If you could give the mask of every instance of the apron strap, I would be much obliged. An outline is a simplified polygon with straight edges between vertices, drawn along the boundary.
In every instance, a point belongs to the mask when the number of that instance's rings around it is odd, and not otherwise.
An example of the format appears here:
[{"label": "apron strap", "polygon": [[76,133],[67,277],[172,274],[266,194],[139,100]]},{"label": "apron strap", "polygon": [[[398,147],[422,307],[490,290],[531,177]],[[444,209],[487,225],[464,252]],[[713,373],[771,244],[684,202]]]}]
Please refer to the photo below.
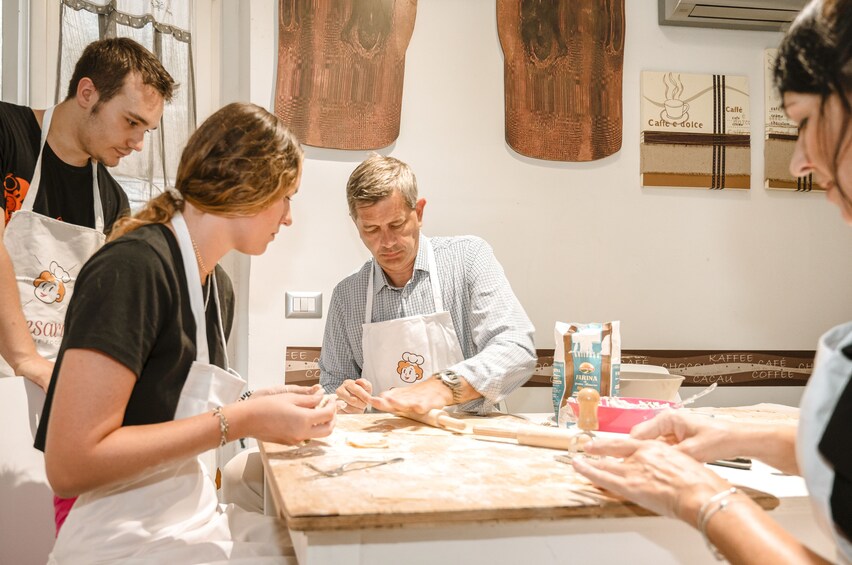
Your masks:
[{"label": "apron strap", "polygon": [[[39,151],[31,183],[23,202],[22,201],[21,210],[32,211],[40,185],[42,165],[42,158],[44,147],[46,143],[54,111],[57,106],[53,106],[45,111],[43,118],[40,141]],[[90,161],[92,168],[94,213],[95,217],[95,228],[99,233],[104,233],[105,224],[103,207],[99,188],[98,179],[97,162],[90,157]]]},{"label": "apron strap", "polygon": [[365,324],[369,324],[372,320],[372,316],[374,280],[376,276],[376,269],[378,266],[374,259],[371,259],[371,270],[368,282],[366,298],[366,303],[364,321]]},{"label": "apron strap", "polygon": [[196,361],[205,364],[209,364],[209,356],[202,290],[200,282],[200,273],[189,232],[182,214],[176,211],[171,220],[172,225],[175,231],[184,266],[190,298],[191,309],[196,323],[196,346],[197,352]]},{"label": "apron strap", "polygon": [[[435,312],[440,312],[444,311],[442,293],[436,261],[433,248],[429,238],[423,236],[427,257],[427,262],[429,266],[429,275],[432,288]],[[374,298],[374,280],[378,274],[379,265],[371,258],[372,264],[371,274],[368,280],[364,324],[372,323],[373,296]]]},{"label": "apron strap", "polygon": [[428,265],[430,270],[429,273],[433,294],[435,312],[440,312],[444,311],[442,293],[436,259],[435,258],[434,251],[429,238],[423,237],[426,245]]}]

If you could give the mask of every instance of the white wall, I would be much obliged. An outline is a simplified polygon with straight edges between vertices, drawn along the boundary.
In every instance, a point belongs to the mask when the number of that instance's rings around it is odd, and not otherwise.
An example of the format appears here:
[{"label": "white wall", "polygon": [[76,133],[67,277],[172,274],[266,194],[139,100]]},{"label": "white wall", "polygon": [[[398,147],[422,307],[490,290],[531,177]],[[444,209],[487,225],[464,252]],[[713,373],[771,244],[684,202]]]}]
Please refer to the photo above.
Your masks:
[{"label": "white wall", "polygon": [[[504,142],[503,65],[493,0],[421,0],[407,57],[401,133],[393,147],[381,151],[410,163],[417,176],[421,193],[428,201],[423,231],[431,235],[476,234],[491,242],[518,296],[537,328],[536,346],[553,348],[553,322],[622,320],[623,348],[736,349],[812,349],[822,331],[852,317],[852,302],[845,291],[852,280],[852,233],[821,195],[772,192],[763,189],[763,49],[779,44],[779,33],[662,27],[657,24],[657,0],[627,0],[624,76],[624,143],[621,152],[594,163],[557,163],[528,159],[513,152]],[[253,387],[282,381],[285,345],[320,345],[324,321],[284,319],[285,290],[322,290],[326,307],[334,285],[368,257],[347,214],[343,188],[350,172],[366,153],[308,148],[302,188],[294,202],[294,226],[283,230],[264,256],[251,259],[247,369]],[[748,75],[752,98],[752,190],[724,191],[648,188],[639,186],[639,77],[641,69]],[[250,99],[271,108],[276,50],[274,1],[252,1],[250,43]],[[590,265],[595,275],[581,274]]]}]

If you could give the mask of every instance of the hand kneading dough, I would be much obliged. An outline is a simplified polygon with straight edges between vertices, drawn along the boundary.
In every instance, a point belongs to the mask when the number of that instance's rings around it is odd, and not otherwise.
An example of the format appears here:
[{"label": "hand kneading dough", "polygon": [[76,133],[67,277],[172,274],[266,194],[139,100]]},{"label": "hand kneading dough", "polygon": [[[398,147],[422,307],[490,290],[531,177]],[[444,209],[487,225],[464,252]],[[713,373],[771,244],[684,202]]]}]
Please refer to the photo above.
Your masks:
[{"label": "hand kneading dough", "polygon": [[361,434],[351,434],[347,436],[346,441],[347,444],[353,447],[360,448],[385,448],[389,447],[389,439],[386,434],[366,433]]}]

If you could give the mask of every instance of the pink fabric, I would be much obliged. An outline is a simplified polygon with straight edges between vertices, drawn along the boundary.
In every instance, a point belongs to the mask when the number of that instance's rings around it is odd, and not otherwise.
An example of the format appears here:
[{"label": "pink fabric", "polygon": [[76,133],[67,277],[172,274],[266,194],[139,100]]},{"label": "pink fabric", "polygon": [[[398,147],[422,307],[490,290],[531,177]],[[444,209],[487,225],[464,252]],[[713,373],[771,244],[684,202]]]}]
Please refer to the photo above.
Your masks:
[{"label": "pink fabric", "polygon": [[76,497],[72,498],[61,498],[54,495],[54,509],[55,513],[56,535],[58,536],[61,527],[76,500]]}]

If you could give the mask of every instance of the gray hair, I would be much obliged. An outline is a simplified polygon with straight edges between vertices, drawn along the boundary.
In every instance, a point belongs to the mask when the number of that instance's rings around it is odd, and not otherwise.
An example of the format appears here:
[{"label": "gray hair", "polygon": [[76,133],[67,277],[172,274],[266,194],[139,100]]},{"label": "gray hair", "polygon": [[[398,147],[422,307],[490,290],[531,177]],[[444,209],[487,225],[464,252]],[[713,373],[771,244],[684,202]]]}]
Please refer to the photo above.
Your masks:
[{"label": "gray hair", "polygon": [[357,216],[357,208],[363,206],[369,206],[391,195],[394,190],[399,191],[409,208],[414,209],[417,201],[418,194],[415,176],[407,164],[395,158],[374,153],[358,166],[349,177],[346,189],[349,212],[354,220]]}]

